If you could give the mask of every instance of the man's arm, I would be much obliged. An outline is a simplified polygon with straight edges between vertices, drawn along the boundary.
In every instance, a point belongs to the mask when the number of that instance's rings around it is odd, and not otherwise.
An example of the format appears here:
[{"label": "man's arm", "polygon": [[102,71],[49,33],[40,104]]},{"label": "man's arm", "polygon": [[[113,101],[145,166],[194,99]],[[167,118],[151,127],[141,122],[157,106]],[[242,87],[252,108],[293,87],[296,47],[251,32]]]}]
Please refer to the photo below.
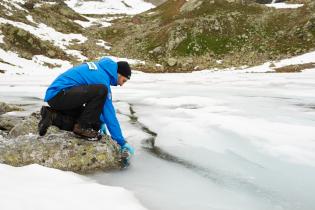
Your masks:
[{"label": "man's arm", "polygon": [[122,133],[119,122],[118,121],[114,107],[112,103],[111,94],[111,92],[110,89],[105,103],[103,109],[102,113],[100,118],[102,122],[104,122],[110,133],[112,138],[121,146],[122,146],[125,144],[125,140],[122,134]]}]

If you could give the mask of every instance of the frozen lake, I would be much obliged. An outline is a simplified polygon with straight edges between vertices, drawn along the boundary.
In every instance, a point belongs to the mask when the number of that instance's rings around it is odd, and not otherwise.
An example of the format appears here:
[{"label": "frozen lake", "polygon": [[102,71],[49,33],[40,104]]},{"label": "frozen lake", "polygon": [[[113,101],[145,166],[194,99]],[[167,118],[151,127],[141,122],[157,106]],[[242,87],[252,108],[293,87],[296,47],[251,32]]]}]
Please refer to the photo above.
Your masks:
[{"label": "frozen lake", "polygon": [[[314,194],[315,190],[314,169],[315,151],[315,72],[311,70],[302,73],[284,74],[234,72],[198,72],[190,74],[139,74],[124,88],[117,89],[115,94],[117,102],[116,106],[121,114],[120,116],[127,138],[137,149],[137,153],[130,168],[126,171],[97,174],[93,178],[104,184],[122,186],[134,192],[148,209],[205,209],[261,209],[310,210],[315,208]],[[155,148],[150,147],[150,143],[154,138]]]},{"label": "frozen lake", "polygon": [[[104,185],[121,186],[133,192],[145,207],[152,210],[215,210],[219,209],[278,210],[315,210],[315,189],[315,70],[308,70],[301,73],[282,74],[264,73],[248,73],[244,71],[213,72],[205,71],[186,74],[153,74],[135,73],[125,87],[114,88],[113,98],[126,138],[136,149],[136,154],[133,159],[131,167],[126,170],[100,173],[89,177]],[[0,77],[0,101],[25,104],[29,111],[38,110],[42,103],[41,99],[47,86],[58,73],[35,72],[30,74],[14,75],[6,74]]]}]

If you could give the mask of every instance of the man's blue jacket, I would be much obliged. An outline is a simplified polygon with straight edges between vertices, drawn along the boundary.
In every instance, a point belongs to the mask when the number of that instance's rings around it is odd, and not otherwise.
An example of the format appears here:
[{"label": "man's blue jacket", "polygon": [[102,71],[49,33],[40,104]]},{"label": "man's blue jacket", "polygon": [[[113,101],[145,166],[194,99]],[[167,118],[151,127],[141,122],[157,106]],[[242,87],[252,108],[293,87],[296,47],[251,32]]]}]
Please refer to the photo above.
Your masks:
[{"label": "man's blue jacket", "polygon": [[46,102],[50,100],[62,90],[70,88],[74,86],[86,85],[99,84],[104,84],[108,89],[108,93],[106,101],[104,105],[100,119],[102,123],[105,123],[110,133],[112,138],[121,146],[125,144],[125,140],[122,133],[119,123],[116,116],[115,110],[112,103],[112,96],[111,92],[110,85],[117,86],[117,81],[118,77],[117,68],[118,68],[117,63],[109,58],[103,58],[98,61],[94,62],[89,62],[73,67],[57,77],[48,88],[44,100]]}]

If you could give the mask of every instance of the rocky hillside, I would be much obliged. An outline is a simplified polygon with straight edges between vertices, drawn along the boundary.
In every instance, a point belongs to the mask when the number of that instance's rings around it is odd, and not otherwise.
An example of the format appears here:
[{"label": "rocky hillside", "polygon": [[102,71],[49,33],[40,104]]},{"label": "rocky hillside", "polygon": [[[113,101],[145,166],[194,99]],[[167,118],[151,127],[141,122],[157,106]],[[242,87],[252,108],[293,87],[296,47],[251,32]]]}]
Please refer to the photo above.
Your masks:
[{"label": "rocky hillside", "polygon": [[[129,17],[119,20],[112,27],[104,29],[107,39],[113,46],[112,52],[120,56],[139,58],[151,62],[151,69],[156,71],[168,71],[200,69],[217,66],[222,67],[249,65],[254,65],[270,59],[277,59],[303,53],[314,48],[315,40],[315,3],[307,0],[302,8],[294,9],[284,9],[278,10],[250,1],[244,1],[232,0],[228,1],[220,0],[211,1],[201,0],[193,0],[189,1],[181,0],[170,0],[158,7],[142,14],[133,17]],[[162,67],[154,65],[157,63],[162,64]]]},{"label": "rocky hillside", "polygon": [[[91,60],[108,55],[138,59],[146,61],[144,65],[140,64],[134,67],[141,70],[159,72],[172,71],[188,71],[213,67],[225,67],[258,64],[270,59],[278,59],[303,53],[313,49],[315,42],[315,2],[310,0],[287,0],[291,3],[304,3],[304,6],[297,9],[275,9],[256,3],[260,0],[150,0],[146,1],[159,6],[137,15],[111,14],[79,14],[85,8],[81,5],[92,1],[77,1],[71,9],[69,1],[57,0],[44,1],[38,0],[2,0],[0,4],[0,49],[9,52],[13,51],[21,57],[33,60],[35,55],[42,55],[48,58],[43,64],[52,67],[57,65],[48,59],[66,60],[74,64],[87,60]],[[0,56],[0,63],[12,65],[9,61]],[[127,9],[132,6],[124,4]]]}]

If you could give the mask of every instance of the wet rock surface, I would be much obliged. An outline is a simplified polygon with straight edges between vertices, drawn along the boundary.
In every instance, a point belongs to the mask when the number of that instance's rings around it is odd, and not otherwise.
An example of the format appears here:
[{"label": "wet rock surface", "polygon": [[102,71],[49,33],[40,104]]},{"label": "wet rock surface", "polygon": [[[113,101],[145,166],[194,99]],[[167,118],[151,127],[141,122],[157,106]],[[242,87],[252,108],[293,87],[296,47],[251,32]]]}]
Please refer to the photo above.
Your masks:
[{"label": "wet rock surface", "polygon": [[119,146],[109,136],[105,136],[99,141],[89,141],[81,138],[71,132],[59,130],[57,127],[51,126],[45,136],[41,137],[37,134],[37,126],[39,119],[39,113],[33,113],[24,119],[22,118],[6,115],[0,116],[0,163],[3,163],[14,166],[22,166],[30,164],[37,164],[58,169],[83,173],[88,173],[100,170],[115,169],[120,168],[120,157]]}]

